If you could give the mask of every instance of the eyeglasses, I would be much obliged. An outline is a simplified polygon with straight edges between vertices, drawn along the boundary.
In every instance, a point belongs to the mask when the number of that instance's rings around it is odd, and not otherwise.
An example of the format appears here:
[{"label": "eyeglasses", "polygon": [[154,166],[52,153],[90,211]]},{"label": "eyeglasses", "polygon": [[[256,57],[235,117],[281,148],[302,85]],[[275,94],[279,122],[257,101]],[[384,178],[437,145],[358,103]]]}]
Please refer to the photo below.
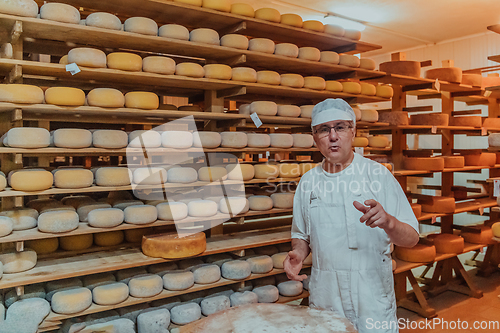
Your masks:
[{"label": "eyeglasses", "polygon": [[338,135],[347,133],[350,128],[353,128],[353,126],[347,123],[340,123],[334,126],[330,126],[324,125],[315,130],[314,132],[317,136],[320,139],[330,135],[332,128]]}]

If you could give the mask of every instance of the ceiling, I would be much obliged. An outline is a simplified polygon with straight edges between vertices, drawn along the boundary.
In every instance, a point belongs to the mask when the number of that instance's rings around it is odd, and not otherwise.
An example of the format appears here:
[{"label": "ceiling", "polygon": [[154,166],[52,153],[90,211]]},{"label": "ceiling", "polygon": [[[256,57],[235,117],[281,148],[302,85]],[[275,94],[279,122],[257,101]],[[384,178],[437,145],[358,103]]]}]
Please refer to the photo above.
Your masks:
[{"label": "ceiling", "polygon": [[240,2],[247,2],[255,8],[272,7],[283,13],[293,13],[301,15],[304,20],[315,19],[328,23],[328,19],[323,19],[328,11],[361,21],[367,22],[366,27],[362,34],[362,41],[375,44],[381,45],[382,49],[367,53],[369,56],[417,47],[475,34],[487,32],[487,26],[500,23],[500,1],[496,0],[310,0],[306,2],[302,0],[248,0]]}]

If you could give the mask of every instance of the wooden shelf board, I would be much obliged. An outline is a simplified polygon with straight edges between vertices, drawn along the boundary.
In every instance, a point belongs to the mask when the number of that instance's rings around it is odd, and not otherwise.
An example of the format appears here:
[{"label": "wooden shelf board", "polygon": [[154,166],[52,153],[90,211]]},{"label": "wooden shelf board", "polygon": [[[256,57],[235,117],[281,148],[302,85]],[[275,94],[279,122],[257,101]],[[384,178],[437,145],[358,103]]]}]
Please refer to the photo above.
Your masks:
[{"label": "wooden shelf board", "polygon": [[489,208],[493,207],[497,205],[496,199],[486,198],[481,198],[479,199],[475,199],[466,201],[456,202],[456,208],[454,214],[438,213],[432,213],[422,212],[422,215],[418,219],[418,221],[430,220],[434,217],[442,217],[462,213],[478,210],[481,208]]},{"label": "wooden shelf board", "polygon": [[403,134],[411,134],[415,133],[426,134],[424,133],[433,134],[440,134],[444,130],[456,131],[467,132],[476,132],[483,133],[487,134],[488,129],[484,128],[475,127],[469,126],[442,126],[420,125],[399,125],[397,126],[377,127],[372,129],[373,132],[386,132],[398,129],[399,130],[403,130]]},{"label": "wooden shelf board", "polygon": [[500,168],[500,164],[498,164],[493,167],[483,166],[466,166],[462,168],[446,168],[443,170],[436,171],[428,170],[400,170],[394,171],[394,175],[397,176],[415,176],[427,174],[431,173],[435,173],[458,172],[464,172],[480,170],[485,169],[489,169]]},{"label": "wooden shelf board", "polygon": [[[487,59],[491,61],[498,62],[500,62],[500,55],[494,55],[492,56],[488,56]],[[489,30],[489,27],[488,28]],[[500,32],[500,29],[499,30]]]},{"label": "wooden shelf board", "polygon": [[497,25],[492,25],[487,27],[487,29],[491,31],[496,33],[500,33],[500,24],[495,24]]},{"label": "wooden shelf board", "polygon": [[[5,274],[0,281],[0,290],[13,287],[67,278],[142,266],[160,263],[169,261],[161,258],[154,258],[144,255],[139,248],[134,249],[122,249],[114,251],[104,251],[95,253],[78,255],[74,257],[40,260],[34,268],[28,271],[14,274]],[[207,239],[207,246],[206,251],[198,256],[203,256],[255,247],[284,243],[290,241],[290,226],[268,230],[245,232],[220,236],[215,236]]]}]

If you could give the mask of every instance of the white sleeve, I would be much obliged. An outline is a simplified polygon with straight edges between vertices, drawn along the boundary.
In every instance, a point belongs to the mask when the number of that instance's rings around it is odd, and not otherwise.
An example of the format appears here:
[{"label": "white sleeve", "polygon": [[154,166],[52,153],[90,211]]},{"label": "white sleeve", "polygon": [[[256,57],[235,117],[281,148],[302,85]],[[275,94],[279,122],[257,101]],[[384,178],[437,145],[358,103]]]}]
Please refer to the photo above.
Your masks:
[{"label": "white sleeve", "polygon": [[294,198],[293,207],[293,216],[291,232],[291,238],[301,239],[307,241],[309,244],[309,235],[307,232],[306,222],[306,218],[305,213],[304,204],[309,204],[304,201],[304,190],[302,185],[301,187],[302,180],[301,180],[296,190]]},{"label": "white sleeve", "polygon": [[413,210],[404,192],[399,183],[393,175],[389,173],[390,179],[387,179],[388,189],[386,199],[386,206],[388,206],[384,208],[388,213],[396,218],[400,221],[405,223],[411,226],[419,233],[419,223],[413,212]]}]

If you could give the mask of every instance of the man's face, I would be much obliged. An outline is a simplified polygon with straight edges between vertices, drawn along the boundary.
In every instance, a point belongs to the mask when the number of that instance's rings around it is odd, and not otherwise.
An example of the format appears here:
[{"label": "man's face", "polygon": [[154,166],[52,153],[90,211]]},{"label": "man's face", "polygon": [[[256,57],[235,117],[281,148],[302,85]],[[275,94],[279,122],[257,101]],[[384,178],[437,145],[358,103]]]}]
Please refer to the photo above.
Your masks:
[{"label": "man's face", "polygon": [[338,120],[319,124],[313,128],[313,137],[316,144],[322,154],[330,164],[344,163],[348,160],[352,153],[352,145],[355,135],[355,130],[352,121]]}]

